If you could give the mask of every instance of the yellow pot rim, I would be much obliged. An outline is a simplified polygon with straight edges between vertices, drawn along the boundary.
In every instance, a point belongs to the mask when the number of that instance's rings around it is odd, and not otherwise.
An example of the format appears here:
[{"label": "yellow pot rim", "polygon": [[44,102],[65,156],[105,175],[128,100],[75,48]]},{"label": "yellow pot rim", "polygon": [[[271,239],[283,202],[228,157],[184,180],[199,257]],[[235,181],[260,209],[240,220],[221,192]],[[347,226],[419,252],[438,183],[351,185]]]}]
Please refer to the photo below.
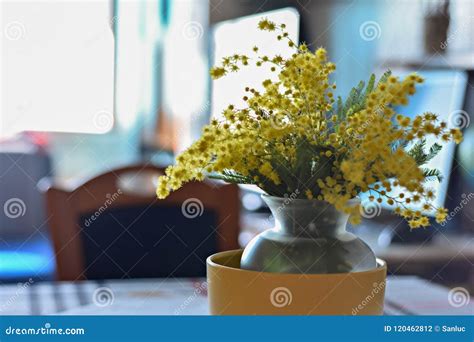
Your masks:
[{"label": "yellow pot rim", "polygon": [[[217,263],[214,259],[218,257],[224,258],[228,258],[230,256],[238,254],[242,254],[243,249],[238,249],[236,250],[232,250],[220,252],[214,254],[208,257],[206,260],[207,265],[213,268],[218,268],[236,272],[244,273],[248,274],[252,273],[257,274],[263,274],[266,276],[270,277],[274,276],[279,278],[284,277],[296,277],[300,278],[302,274],[292,273],[276,273],[247,270],[242,269],[228,266]],[[376,268],[366,271],[350,272],[350,274],[358,275],[362,276],[367,275],[373,273],[377,273],[381,271],[386,271],[387,266],[385,261],[381,259],[377,258],[376,260],[377,264]],[[305,274],[305,277],[317,278],[338,277],[345,276],[349,273],[329,273],[327,274]]]}]

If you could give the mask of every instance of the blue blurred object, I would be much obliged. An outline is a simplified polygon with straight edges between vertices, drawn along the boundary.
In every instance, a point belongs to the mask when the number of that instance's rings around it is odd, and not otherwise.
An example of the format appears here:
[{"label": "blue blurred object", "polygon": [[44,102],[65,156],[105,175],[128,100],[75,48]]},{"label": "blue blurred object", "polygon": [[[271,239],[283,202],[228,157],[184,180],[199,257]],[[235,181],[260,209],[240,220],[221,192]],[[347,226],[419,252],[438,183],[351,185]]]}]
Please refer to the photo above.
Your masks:
[{"label": "blue blurred object", "polygon": [[7,242],[3,241],[0,244],[0,283],[6,283],[28,281],[49,280],[53,279],[55,267],[55,258],[49,238],[45,236],[31,240]]},{"label": "blue blurred object", "polygon": [[0,146],[0,206],[4,209],[0,211],[0,282],[13,282],[29,280],[51,279],[54,272],[54,257],[47,233],[48,223],[45,213],[45,201],[37,187],[38,181],[44,177],[53,175],[50,157],[42,145],[38,145],[30,140],[28,136],[22,135],[9,141],[3,141]]}]

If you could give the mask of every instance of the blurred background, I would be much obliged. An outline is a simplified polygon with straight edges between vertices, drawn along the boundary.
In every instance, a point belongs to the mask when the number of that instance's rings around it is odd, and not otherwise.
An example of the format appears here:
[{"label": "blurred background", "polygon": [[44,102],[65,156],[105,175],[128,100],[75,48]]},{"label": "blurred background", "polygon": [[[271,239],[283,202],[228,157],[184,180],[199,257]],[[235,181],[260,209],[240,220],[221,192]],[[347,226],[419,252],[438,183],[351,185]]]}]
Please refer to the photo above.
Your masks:
[{"label": "blurred background", "polygon": [[296,0],[229,1],[225,0],[145,0],[127,1],[2,1],[0,154],[0,283],[34,280],[188,276],[202,276],[206,273],[203,261],[212,252],[246,245],[255,234],[273,225],[271,216],[254,189],[227,187],[215,182],[185,187],[164,204],[154,199],[156,178],[178,153],[187,147],[199,136],[201,128],[228,104],[238,101],[245,85],[258,83],[263,75],[251,69],[238,76],[215,82],[210,80],[208,69],[215,61],[230,53],[249,51],[255,43],[270,55],[286,53],[285,48],[274,44],[272,35],[256,33],[256,24],[261,17],[285,23],[294,38],[308,43],[312,49],[323,45],[337,66],[336,78],[338,95],[346,96],[354,85],[374,72],[379,74],[388,68],[401,75],[415,70],[428,79],[403,113],[413,115],[428,110],[436,112],[452,126],[463,128],[465,139],[461,146],[448,145],[432,163],[444,172],[444,182],[432,185],[437,191],[436,203],[448,207],[449,215],[446,225],[433,224],[431,228],[412,231],[382,205],[365,207],[363,224],[351,229],[366,240],[380,257],[388,261],[390,274],[413,274],[438,283],[463,286],[471,290],[474,282],[474,124],[470,124],[474,111],[474,2],[467,0]]}]

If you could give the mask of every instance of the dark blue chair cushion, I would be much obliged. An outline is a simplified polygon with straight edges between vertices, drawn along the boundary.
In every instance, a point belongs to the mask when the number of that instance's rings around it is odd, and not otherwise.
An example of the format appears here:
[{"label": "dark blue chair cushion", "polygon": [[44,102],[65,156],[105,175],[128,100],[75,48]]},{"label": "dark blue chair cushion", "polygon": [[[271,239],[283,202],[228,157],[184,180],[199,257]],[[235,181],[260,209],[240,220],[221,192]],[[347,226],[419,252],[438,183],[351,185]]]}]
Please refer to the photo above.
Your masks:
[{"label": "dark blue chair cushion", "polygon": [[181,207],[152,206],[148,208],[141,206],[108,209],[100,214],[92,221],[91,217],[94,213],[83,215],[80,219],[81,232],[85,262],[85,274],[88,279],[166,277],[204,277],[206,273],[205,259],[217,251],[217,238],[215,230],[217,226],[217,215],[214,211],[204,210],[201,216],[191,219],[184,216],[181,211]]}]

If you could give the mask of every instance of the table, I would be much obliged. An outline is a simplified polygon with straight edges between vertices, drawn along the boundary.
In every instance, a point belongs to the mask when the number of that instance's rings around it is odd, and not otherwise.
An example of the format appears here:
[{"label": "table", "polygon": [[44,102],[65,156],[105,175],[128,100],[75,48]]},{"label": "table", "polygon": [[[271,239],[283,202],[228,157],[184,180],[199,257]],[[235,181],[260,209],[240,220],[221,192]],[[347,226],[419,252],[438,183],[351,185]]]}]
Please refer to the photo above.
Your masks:
[{"label": "table", "polygon": [[[68,282],[48,282],[38,283],[30,282],[13,285],[0,286],[0,315],[50,315],[54,314],[67,315],[208,315],[207,296],[207,285],[204,278],[192,279],[175,278],[173,279],[139,279],[96,281]],[[474,315],[474,302],[467,296],[462,305],[450,302],[450,290],[446,288],[412,276],[388,277],[387,284],[386,299],[384,311],[386,315]]]}]

